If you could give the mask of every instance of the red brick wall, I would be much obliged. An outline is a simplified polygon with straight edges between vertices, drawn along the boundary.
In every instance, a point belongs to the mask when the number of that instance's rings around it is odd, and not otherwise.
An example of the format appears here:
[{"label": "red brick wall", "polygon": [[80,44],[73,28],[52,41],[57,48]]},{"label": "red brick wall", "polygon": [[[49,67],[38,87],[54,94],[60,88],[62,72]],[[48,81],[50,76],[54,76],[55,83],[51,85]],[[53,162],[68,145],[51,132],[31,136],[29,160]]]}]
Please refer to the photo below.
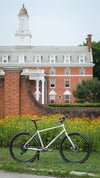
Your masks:
[{"label": "red brick wall", "polygon": [[4,116],[4,77],[2,75],[0,78],[0,118],[3,118]]},{"label": "red brick wall", "polygon": [[[5,73],[5,81],[3,76],[0,79],[0,118],[4,117],[2,116],[13,115],[22,115],[29,114],[34,115],[32,114],[43,115],[49,113],[61,113],[62,111],[62,109],[58,108],[58,109],[46,107],[37,102],[34,96],[35,88],[35,82],[33,81],[29,81],[29,77],[27,76],[22,76],[20,75],[21,71],[21,69],[4,69]],[[72,94],[73,89],[75,89],[77,83],[78,84],[82,78],[92,78],[92,76],[58,76],[48,76],[46,77],[47,81],[48,93],[53,89],[56,93],[56,103],[64,103],[64,93],[67,89],[66,87],[65,89],[65,80],[70,80],[70,88],[68,88],[68,90],[71,93],[70,98],[71,103],[75,102],[74,101]],[[71,69],[70,67],[70,75],[79,75],[79,69],[81,69],[77,67],[77,68],[72,67]],[[56,68],[56,75],[65,75],[65,68]],[[93,74],[92,68],[87,67],[89,68],[85,68],[85,74],[88,75],[92,75],[92,72]],[[50,81],[51,79],[55,79],[55,88],[50,88]],[[50,68],[42,68],[40,69],[44,69],[46,74],[50,75]],[[50,95],[48,95],[48,102],[50,102]],[[61,96],[61,100],[60,101],[59,96]],[[65,110],[65,108],[63,111],[64,114]]]},{"label": "red brick wall", "polygon": [[[72,94],[73,93],[73,89],[75,89],[77,84],[82,80],[82,79],[87,78],[85,79],[92,78],[93,72],[93,71],[92,67],[84,67],[85,71],[85,75],[84,76],[80,76],[80,71],[81,67],[69,67],[70,71],[70,76],[64,76],[65,75],[65,71],[66,67],[60,68],[62,67],[54,67],[55,71],[55,75],[59,75],[57,76],[48,76],[46,77],[47,81],[47,86],[48,96],[47,100],[49,104],[50,102],[50,94],[49,96],[50,91],[54,90],[56,93],[55,97],[56,103],[64,103],[65,101],[65,97],[64,93],[66,90],[70,91],[71,95],[70,96],[70,103],[72,103],[76,100],[75,99]],[[50,69],[53,67],[43,67],[45,68],[40,67],[41,71],[43,69],[47,75],[50,75]],[[36,90],[34,86],[35,86],[35,82],[33,81],[29,82],[31,83],[31,87],[34,97],[35,95],[35,90]],[[55,88],[50,88],[50,80],[55,80]],[[69,80],[70,82],[70,86],[69,88],[65,88],[65,80]],[[61,96],[61,99],[59,99],[59,96]],[[40,87],[40,91],[41,93],[41,89]],[[62,76],[60,76],[61,74]],[[85,76],[86,75],[88,76]]]},{"label": "red brick wall", "polygon": [[31,114],[31,115],[35,114],[36,108],[35,110],[34,103],[35,102],[32,102],[28,95],[28,89],[30,89],[30,83],[28,77],[23,76],[21,77],[20,88],[20,114],[22,115]]},{"label": "red brick wall", "polygon": [[77,117],[81,118],[88,117],[91,119],[100,118],[100,108],[90,107],[92,108],[87,107],[89,108],[83,107],[85,108],[79,107],[66,107],[68,108],[64,107],[59,108],[61,107],[56,108],[58,107],[51,108],[53,107],[49,107],[42,105],[38,102],[36,100],[33,96],[30,85],[30,81],[29,81],[28,77],[22,76],[21,79],[20,83],[21,83],[20,91],[21,90],[20,100],[21,98],[20,103],[21,103],[20,108],[20,115],[27,114],[42,116],[43,115],[50,115],[59,113],[60,114],[68,114],[69,116],[69,118],[73,118]]},{"label": "red brick wall", "polygon": [[10,115],[19,115],[19,84],[20,72],[15,70],[16,71],[11,71],[11,69],[5,69],[5,78],[4,93],[4,114],[5,116]]},{"label": "red brick wall", "polygon": [[[28,115],[26,114],[34,115],[38,115],[40,116],[46,114],[49,107],[47,107],[43,105],[42,105],[38,102],[37,101],[33,95],[31,88],[30,82],[31,83],[29,80],[29,77],[27,76],[21,76],[20,87],[20,115]],[[51,113],[51,110],[48,111]]]}]

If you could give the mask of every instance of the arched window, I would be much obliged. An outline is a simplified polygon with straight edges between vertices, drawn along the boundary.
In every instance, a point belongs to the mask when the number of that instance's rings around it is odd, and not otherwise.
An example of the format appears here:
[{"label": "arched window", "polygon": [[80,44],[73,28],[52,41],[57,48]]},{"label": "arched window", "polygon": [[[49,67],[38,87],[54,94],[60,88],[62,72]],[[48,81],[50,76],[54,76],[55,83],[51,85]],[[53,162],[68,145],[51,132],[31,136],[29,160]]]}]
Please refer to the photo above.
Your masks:
[{"label": "arched window", "polygon": [[70,103],[70,95],[71,95],[70,91],[66,90],[64,93],[65,97],[65,103]]}]

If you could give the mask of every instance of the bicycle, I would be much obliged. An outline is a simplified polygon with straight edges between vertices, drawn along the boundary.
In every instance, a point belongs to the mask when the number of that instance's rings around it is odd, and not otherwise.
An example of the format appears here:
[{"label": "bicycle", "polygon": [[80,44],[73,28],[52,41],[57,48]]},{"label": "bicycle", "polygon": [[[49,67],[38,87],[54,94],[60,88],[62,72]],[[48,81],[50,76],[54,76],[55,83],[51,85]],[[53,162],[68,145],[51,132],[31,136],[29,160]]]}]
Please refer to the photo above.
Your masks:
[{"label": "bicycle", "polygon": [[[41,130],[38,130],[38,128],[36,122],[42,119],[30,119],[34,124],[36,129],[36,133],[34,134],[33,134],[26,132],[22,132],[15,135],[10,142],[9,148],[10,152],[11,155],[14,160],[25,162],[30,162],[34,161],[38,156],[39,158],[40,151],[44,151],[45,152],[50,151],[52,150],[48,150],[49,146],[54,142],[64,133],[65,133],[65,135],[62,139],[60,143],[59,150],[62,157],[66,162],[81,163],[85,162],[89,157],[91,152],[91,146],[89,141],[83,134],[75,132],[76,133],[70,133],[68,134],[66,130],[64,125],[64,121],[66,120],[67,115],[64,116],[59,118],[59,121],[56,121],[61,124],[54,127],[53,127]],[[57,128],[59,128],[62,127],[62,131],[45,146],[42,140],[40,133],[43,132]],[[34,151],[34,155],[31,153],[29,152]],[[38,140],[36,136],[36,135],[38,135]]]}]

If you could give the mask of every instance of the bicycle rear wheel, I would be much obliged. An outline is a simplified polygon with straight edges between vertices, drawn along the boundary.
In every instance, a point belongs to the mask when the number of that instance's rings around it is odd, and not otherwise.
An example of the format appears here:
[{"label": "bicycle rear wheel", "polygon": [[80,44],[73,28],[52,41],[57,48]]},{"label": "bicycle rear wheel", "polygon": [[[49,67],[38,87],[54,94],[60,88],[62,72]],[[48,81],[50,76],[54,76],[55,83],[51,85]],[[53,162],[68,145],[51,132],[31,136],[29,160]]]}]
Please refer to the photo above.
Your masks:
[{"label": "bicycle rear wheel", "polygon": [[68,162],[81,163],[82,163],[87,160],[90,155],[91,151],[91,146],[88,139],[83,135],[79,133],[72,133],[68,134],[68,135],[73,142],[75,146],[75,150],[72,146],[70,142],[66,136],[61,140],[60,147],[60,153],[63,159]]},{"label": "bicycle rear wheel", "polygon": [[[39,154],[39,151],[28,150],[27,148],[39,148],[40,146],[38,139],[35,137],[32,138],[32,134],[27,132],[23,132],[21,133],[20,133],[14,136],[11,141],[9,147],[10,153],[13,159],[18,160],[16,161],[27,162],[31,162],[35,160]],[[24,144],[30,139],[32,140],[26,145],[26,149],[24,148]]]}]

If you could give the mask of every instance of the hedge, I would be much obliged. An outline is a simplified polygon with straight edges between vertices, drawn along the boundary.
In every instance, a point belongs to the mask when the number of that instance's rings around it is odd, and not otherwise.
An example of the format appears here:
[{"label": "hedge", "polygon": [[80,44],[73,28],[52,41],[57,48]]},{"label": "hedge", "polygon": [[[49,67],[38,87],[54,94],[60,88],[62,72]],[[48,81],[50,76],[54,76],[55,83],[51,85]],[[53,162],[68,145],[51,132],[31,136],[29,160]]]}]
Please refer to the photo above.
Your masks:
[{"label": "hedge", "polygon": [[86,103],[82,104],[46,104],[46,106],[55,107],[100,107],[100,103]]}]

